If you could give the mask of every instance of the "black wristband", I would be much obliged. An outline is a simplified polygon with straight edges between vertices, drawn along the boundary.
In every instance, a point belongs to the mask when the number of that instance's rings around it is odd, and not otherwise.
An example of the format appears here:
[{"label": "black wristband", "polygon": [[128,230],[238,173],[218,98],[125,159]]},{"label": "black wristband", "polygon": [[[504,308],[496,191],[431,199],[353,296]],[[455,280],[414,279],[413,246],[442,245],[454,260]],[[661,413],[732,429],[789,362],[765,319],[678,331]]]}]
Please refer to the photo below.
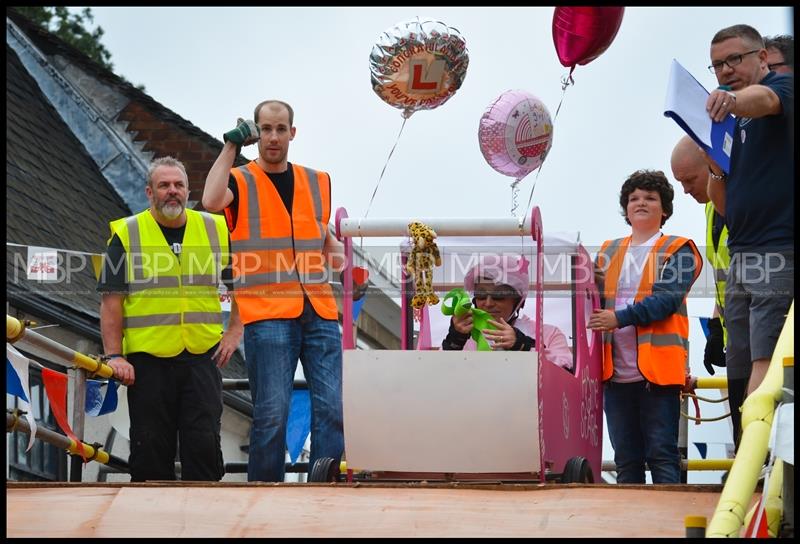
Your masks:
[{"label": "black wristband", "polygon": [[454,350],[458,351],[463,350],[464,346],[471,336],[469,333],[460,333],[455,328],[452,319],[451,319],[448,333],[442,343],[442,350]]},{"label": "black wristband", "polygon": [[717,336],[723,336],[723,330],[722,323],[719,317],[715,317],[717,318],[712,318],[708,320],[708,324],[709,334],[710,337]]},{"label": "black wristband", "polygon": [[515,344],[508,351],[531,351],[535,346],[535,341],[533,338],[529,337],[523,333],[518,328],[514,327],[516,338]]},{"label": "black wristband", "polygon": [[112,354],[107,354],[103,356],[103,359],[107,361],[108,361],[114,358],[121,357],[119,358],[124,358],[124,355],[119,353],[116,353]]}]

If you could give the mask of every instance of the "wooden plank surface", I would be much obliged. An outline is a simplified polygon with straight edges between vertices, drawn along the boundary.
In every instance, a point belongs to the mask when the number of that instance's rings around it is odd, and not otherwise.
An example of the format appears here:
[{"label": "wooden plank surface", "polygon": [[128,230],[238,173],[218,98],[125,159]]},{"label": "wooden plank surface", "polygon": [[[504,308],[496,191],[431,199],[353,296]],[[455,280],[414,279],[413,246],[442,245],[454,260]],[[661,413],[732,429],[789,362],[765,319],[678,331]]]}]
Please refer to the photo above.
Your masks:
[{"label": "wooden plank surface", "polygon": [[683,519],[687,515],[711,516],[719,499],[720,486],[639,486],[560,484],[539,485],[379,484],[193,484],[173,485],[145,484],[79,484],[52,486],[7,483],[7,537],[280,537],[391,536],[442,537],[472,536],[593,537],[684,537]]}]

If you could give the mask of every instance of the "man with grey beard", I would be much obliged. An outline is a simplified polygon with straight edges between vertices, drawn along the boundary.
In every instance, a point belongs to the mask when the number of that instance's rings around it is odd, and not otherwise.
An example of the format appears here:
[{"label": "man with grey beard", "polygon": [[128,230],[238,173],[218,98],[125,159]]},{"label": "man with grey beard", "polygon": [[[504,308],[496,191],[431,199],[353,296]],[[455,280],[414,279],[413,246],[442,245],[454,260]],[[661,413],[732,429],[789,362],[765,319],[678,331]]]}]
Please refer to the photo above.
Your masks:
[{"label": "man with grey beard", "polygon": [[188,197],[188,180],[184,164],[171,157],[162,157],[150,163],[145,191],[151,207],[138,214],[110,222],[111,236],[98,289],[101,293],[101,330],[106,360],[114,372],[114,377],[127,386],[130,418],[130,460],[131,481],[176,480],[174,460],[179,446],[183,480],[217,481],[223,477],[224,469],[220,440],[222,405],[222,384],[220,368],[226,365],[242,336],[242,324],[234,316],[225,335],[217,286],[229,262],[229,239],[225,222],[221,216],[186,209]]}]

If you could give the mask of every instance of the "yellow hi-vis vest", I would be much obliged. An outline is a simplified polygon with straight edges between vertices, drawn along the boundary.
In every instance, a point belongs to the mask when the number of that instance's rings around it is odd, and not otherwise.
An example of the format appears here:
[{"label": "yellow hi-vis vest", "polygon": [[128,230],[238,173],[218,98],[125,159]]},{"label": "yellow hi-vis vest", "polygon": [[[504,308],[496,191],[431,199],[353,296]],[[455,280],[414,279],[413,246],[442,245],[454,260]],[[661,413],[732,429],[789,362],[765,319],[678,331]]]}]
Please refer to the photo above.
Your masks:
[{"label": "yellow hi-vis vest", "polygon": [[724,342],[727,347],[727,332],[724,320],[725,290],[727,274],[730,263],[730,258],[727,245],[728,233],[727,226],[723,226],[718,242],[715,246],[713,236],[713,228],[715,211],[712,202],[706,203],[706,224],[707,228],[706,245],[706,256],[713,269],[715,286],[715,299],[720,311],[720,321],[723,328]]},{"label": "yellow hi-vis vest", "polygon": [[204,353],[220,341],[223,328],[218,289],[221,272],[228,264],[228,235],[224,217],[186,209],[187,220],[180,256],[176,256],[168,245],[160,228],[148,209],[136,215],[110,222],[111,232],[120,238],[126,253],[128,293],[123,302],[123,354],[145,352],[158,357],[173,357],[186,350],[194,354]]}]

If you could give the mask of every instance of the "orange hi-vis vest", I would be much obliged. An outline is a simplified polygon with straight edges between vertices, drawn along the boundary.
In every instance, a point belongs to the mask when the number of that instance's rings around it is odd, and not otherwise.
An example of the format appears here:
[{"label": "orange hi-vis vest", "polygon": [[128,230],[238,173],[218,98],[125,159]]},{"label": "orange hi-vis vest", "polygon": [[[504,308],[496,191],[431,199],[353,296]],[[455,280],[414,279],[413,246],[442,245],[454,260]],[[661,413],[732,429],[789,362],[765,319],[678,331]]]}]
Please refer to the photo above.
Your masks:
[{"label": "orange hi-vis vest", "polygon": [[[637,325],[637,363],[640,372],[647,381],[658,385],[684,385],[688,358],[688,344],[689,324],[685,295],[679,309],[667,318],[645,325]],[[689,244],[695,257],[693,282],[698,278],[702,268],[702,258],[693,241],[682,237],[663,235],[656,242],[648,255],[634,300],[635,304],[651,294],[654,281],[664,273],[664,267],[669,258],[683,246]],[[614,311],[617,286],[625,255],[632,239],[628,237],[620,239],[605,241],[597,256],[597,267],[605,273],[600,286],[601,295],[605,298],[605,309]],[[607,381],[613,377],[613,332],[603,332],[604,351],[602,380]]]},{"label": "orange hi-vis vest", "polygon": [[[231,233],[231,242],[234,295],[243,324],[266,319],[295,318],[302,314],[305,294],[318,315],[325,319],[338,319],[337,307],[328,278],[323,250],[330,216],[330,179],[329,174],[293,164],[294,186],[292,212],[290,216],[275,186],[255,160],[246,165],[231,169],[238,187],[238,211],[236,224]],[[226,207],[225,212],[230,227],[233,220],[231,210]]]}]

